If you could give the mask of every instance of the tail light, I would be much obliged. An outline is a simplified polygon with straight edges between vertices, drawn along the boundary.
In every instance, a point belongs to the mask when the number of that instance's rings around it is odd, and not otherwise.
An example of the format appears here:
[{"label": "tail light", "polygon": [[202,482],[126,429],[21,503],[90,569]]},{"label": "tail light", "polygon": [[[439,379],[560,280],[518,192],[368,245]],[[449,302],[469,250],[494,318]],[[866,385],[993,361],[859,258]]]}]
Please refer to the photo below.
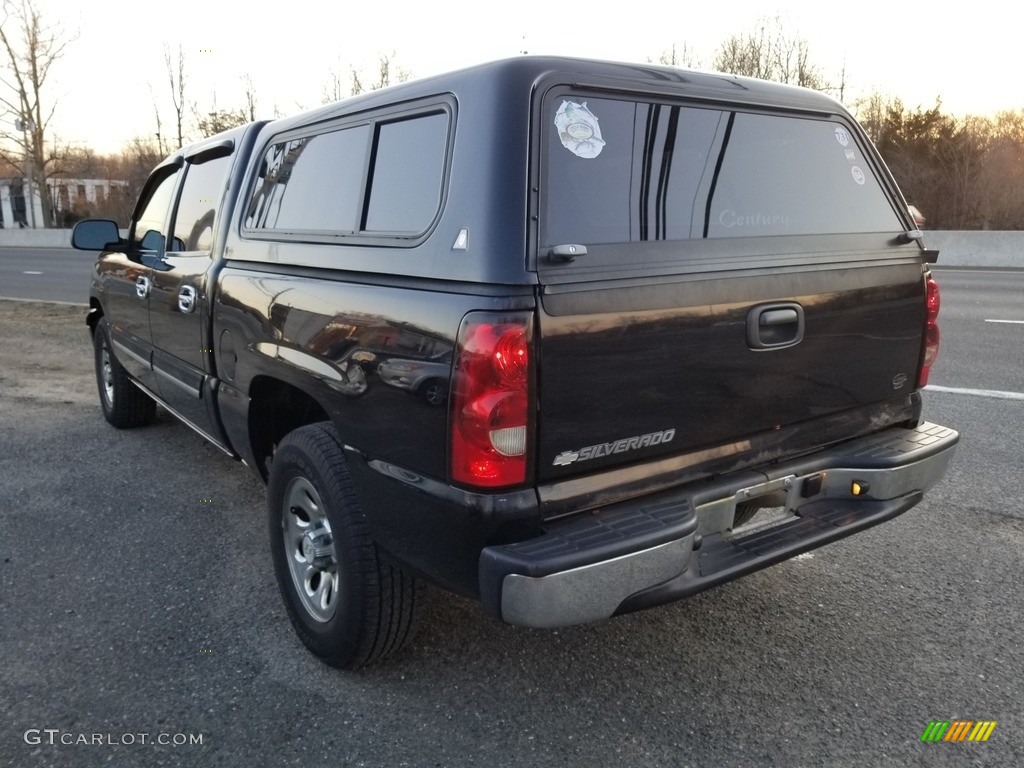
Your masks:
[{"label": "tail light", "polygon": [[463,320],[459,333],[459,346],[454,367],[450,435],[452,479],[458,483],[479,487],[494,488],[524,483],[527,475],[528,449],[532,427],[530,401],[532,374],[532,315],[519,313],[513,314],[471,313]]},{"label": "tail light", "polygon": [[926,312],[922,356],[918,379],[918,387],[921,388],[927,385],[931,368],[937,357],[940,344],[940,333],[937,321],[941,303],[939,285],[933,278],[929,277],[926,280]]}]

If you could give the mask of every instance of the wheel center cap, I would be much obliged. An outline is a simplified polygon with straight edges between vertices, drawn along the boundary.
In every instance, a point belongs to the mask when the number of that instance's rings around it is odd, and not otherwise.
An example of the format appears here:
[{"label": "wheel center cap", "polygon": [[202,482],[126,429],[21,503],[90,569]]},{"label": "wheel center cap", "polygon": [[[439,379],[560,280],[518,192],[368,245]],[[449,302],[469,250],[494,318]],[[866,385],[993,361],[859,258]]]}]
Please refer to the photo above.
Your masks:
[{"label": "wheel center cap", "polygon": [[311,527],[303,534],[300,545],[300,549],[302,556],[308,563],[317,568],[322,569],[326,568],[334,563],[333,539],[330,531],[324,524],[318,524]]}]

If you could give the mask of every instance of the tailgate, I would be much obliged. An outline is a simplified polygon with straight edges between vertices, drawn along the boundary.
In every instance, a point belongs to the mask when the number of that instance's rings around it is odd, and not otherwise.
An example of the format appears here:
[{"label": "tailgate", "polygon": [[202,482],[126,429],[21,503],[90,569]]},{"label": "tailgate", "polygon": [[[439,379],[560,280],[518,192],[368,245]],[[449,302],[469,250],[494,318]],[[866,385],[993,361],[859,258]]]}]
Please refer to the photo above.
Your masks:
[{"label": "tailgate", "polygon": [[540,127],[537,271],[541,285],[537,475],[542,484],[623,466],[642,466],[669,455],[690,454],[711,473],[726,455],[743,459],[736,466],[792,455],[910,418],[921,352],[925,312],[922,248],[903,234],[911,225],[899,194],[870,146],[847,117],[673,103],[669,100],[581,93],[568,87],[548,90]]},{"label": "tailgate", "polygon": [[[913,389],[920,355],[924,312],[921,267],[911,264],[777,274],[763,274],[597,289],[575,288],[545,295],[541,303],[541,395],[538,468],[542,481],[667,454],[730,445],[757,434],[815,420],[830,424],[834,415],[896,398],[902,403]],[[832,441],[851,436],[837,433]]]}]

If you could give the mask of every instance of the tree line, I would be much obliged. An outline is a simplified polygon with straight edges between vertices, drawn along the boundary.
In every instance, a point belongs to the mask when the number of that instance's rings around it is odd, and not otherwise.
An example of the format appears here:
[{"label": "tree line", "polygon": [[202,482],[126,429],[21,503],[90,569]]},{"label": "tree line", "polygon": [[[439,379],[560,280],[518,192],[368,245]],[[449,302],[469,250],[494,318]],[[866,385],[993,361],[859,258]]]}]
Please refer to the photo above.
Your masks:
[{"label": "tree line", "polygon": [[[0,161],[8,168],[2,175],[21,173],[38,189],[56,188],[62,179],[103,179],[118,180],[99,200],[70,194],[57,211],[49,195],[42,195],[44,221],[64,227],[83,217],[107,217],[126,224],[148,172],[166,155],[185,144],[260,118],[256,86],[245,76],[243,105],[199,107],[190,86],[188,61],[182,49],[163,48],[166,81],[152,90],[154,133],[134,139],[117,155],[103,156],[88,149],[64,147],[51,136],[50,123],[57,105],[43,97],[50,69],[74,40],[57,25],[45,22],[30,0],[3,0],[0,39]],[[908,202],[924,213],[928,229],[1024,229],[1024,108],[988,117],[960,117],[943,113],[940,102],[929,108],[907,106],[900,100],[874,95],[853,103],[852,109],[896,178]],[[767,18],[722,43],[706,66],[687,44],[659,55],[657,62],[671,66],[700,67],[823,90],[844,101],[847,89],[845,70],[830,78],[815,64],[807,40],[789,33],[780,18]],[[394,53],[380,56],[377,69],[368,76],[350,65],[326,72],[322,103],[409,79],[411,73],[397,64]]]},{"label": "tree line", "polygon": [[[941,101],[929,108],[907,106],[899,98],[886,98],[876,94],[853,102],[851,109],[878,149],[908,201],[923,213],[928,228],[959,230],[963,229],[1024,230],[1024,108],[987,117],[971,116],[959,117],[942,112]],[[845,70],[830,78],[813,62],[807,41],[786,32],[786,26],[778,18],[761,20],[753,29],[728,38],[717,50],[709,68],[713,70],[807,87],[826,92],[843,101],[848,89]],[[702,65],[688,46],[661,54],[659,62],[671,65],[696,66]]]},{"label": "tree line", "polygon": [[942,113],[940,103],[928,109],[920,107],[909,109],[899,99],[887,100],[874,96],[856,105],[857,115],[899,184],[907,200],[923,213],[929,228],[958,230],[969,229],[1024,230],[1024,110],[1004,112],[992,117],[956,117]]}]

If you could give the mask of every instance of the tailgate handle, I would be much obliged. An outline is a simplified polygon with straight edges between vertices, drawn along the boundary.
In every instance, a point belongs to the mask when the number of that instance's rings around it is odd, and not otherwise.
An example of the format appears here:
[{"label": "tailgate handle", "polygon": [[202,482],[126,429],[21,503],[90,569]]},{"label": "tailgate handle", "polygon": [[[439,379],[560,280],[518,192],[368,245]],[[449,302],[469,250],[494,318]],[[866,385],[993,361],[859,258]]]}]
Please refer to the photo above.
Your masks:
[{"label": "tailgate handle", "polygon": [[756,350],[767,350],[787,348],[800,343],[803,339],[805,320],[802,305],[793,302],[758,305],[749,311],[747,317],[747,342],[750,348]]},{"label": "tailgate handle", "polygon": [[778,309],[765,311],[760,316],[759,324],[762,326],[769,326],[789,324],[798,322],[798,314],[795,309]]}]

